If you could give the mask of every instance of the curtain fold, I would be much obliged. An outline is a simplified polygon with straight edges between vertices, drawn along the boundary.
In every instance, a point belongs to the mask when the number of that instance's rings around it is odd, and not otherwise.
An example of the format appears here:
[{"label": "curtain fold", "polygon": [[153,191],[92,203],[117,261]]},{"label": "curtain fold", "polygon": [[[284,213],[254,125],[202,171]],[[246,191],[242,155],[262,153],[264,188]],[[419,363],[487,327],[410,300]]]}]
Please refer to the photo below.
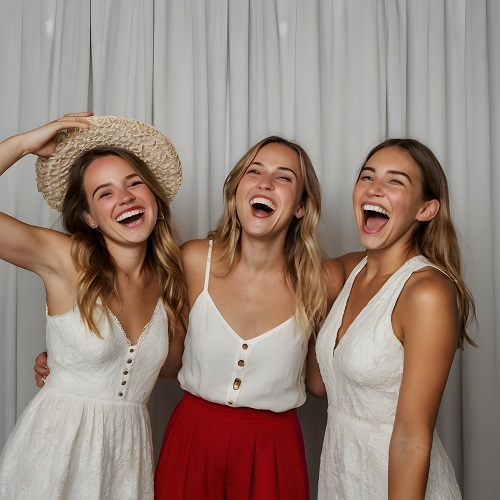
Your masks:
[{"label": "curtain fold", "polygon": [[[478,347],[457,353],[440,412],[438,429],[459,478],[465,499],[491,499],[500,488],[496,465],[500,449],[500,310],[495,309],[500,293],[500,268],[495,259],[500,250],[499,162],[500,158],[500,2],[494,0],[99,0],[5,0],[0,3],[0,139],[40,125],[67,112],[90,110],[97,114],[122,115],[153,123],[174,142],[183,163],[183,182],[172,208],[183,239],[203,237],[216,223],[222,209],[222,184],[228,172],[250,145],[273,133],[302,143],[315,164],[323,189],[322,239],[328,253],[333,256],[360,248],[351,208],[351,192],[357,169],[369,149],[386,136],[413,136],[429,145],[443,164],[450,183],[452,211],[463,245],[466,278],[476,299],[479,326]],[[34,356],[44,348],[44,292],[40,279],[0,261],[0,443],[4,443],[17,418],[35,391],[32,369]],[[57,214],[49,210],[36,190],[33,158],[25,158],[0,178],[0,209],[27,222],[47,226],[57,224]],[[310,399],[300,412],[307,448],[313,497],[325,415],[325,402]],[[149,402],[157,454],[168,415],[181,394],[175,382],[159,382]]]}]

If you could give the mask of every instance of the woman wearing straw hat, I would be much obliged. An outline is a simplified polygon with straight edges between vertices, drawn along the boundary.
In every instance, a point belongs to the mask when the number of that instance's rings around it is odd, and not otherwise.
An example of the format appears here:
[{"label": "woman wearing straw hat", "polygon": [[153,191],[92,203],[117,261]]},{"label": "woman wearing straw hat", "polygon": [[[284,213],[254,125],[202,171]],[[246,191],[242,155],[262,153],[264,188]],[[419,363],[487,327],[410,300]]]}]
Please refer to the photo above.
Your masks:
[{"label": "woman wearing straw hat", "polygon": [[38,498],[47,499],[153,499],[153,463],[150,426],[146,403],[169,350],[169,337],[171,354],[182,346],[183,335],[175,335],[176,319],[181,316],[185,302],[181,255],[174,239],[169,206],[181,182],[180,161],[171,142],[151,126],[129,119],[114,117],[92,117],[89,112],[65,116],[35,130],[9,138],[0,144],[0,175],[27,153],[37,154],[37,186],[51,207],[62,212],[62,223],[68,234],[25,224],[5,214],[0,214],[0,259],[39,274],[45,284],[47,307],[47,344],[51,376],[23,413],[5,446],[0,459],[0,499]]}]

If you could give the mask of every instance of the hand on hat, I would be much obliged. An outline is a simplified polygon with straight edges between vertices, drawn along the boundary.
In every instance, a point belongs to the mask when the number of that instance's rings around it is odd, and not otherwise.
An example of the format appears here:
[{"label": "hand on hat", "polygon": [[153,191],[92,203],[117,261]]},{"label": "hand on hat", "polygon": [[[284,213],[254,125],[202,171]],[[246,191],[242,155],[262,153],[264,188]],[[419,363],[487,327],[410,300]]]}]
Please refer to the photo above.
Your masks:
[{"label": "hand on hat", "polygon": [[84,118],[92,116],[93,112],[68,113],[62,117],[32,131],[22,134],[23,156],[29,153],[44,157],[50,156],[55,150],[57,143],[54,138],[59,131],[71,128],[88,128],[89,124]]}]

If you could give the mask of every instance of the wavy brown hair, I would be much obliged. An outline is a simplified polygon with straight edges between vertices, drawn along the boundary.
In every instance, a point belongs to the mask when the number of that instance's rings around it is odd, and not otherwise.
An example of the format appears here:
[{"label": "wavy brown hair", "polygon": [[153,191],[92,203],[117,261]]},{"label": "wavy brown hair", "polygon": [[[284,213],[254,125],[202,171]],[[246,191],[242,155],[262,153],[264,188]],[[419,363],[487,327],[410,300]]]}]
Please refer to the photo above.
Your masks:
[{"label": "wavy brown hair", "polygon": [[466,334],[466,327],[476,318],[474,299],[462,276],[462,258],[456,231],[452,221],[449,200],[449,190],[446,175],[440,163],[432,151],[426,146],[415,139],[403,138],[393,138],[384,141],[372,149],[368,154],[360,170],[364,167],[370,158],[378,151],[385,148],[396,148],[408,155],[419,169],[422,187],[422,196],[425,201],[435,199],[439,201],[440,205],[437,215],[429,221],[420,222],[412,238],[412,246],[416,252],[426,257],[434,264],[444,271],[454,282],[457,290],[457,297],[459,313],[459,330],[458,347],[463,349],[465,341],[476,347],[478,345]]},{"label": "wavy brown hair", "polygon": [[170,208],[161,186],[155,176],[143,161],[130,151],[116,147],[100,146],[86,151],[77,158],[71,168],[67,190],[62,207],[62,225],[72,237],[71,254],[80,277],[77,287],[76,299],[83,321],[90,331],[100,336],[98,329],[93,317],[93,312],[98,305],[98,298],[104,306],[111,294],[116,292],[116,268],[115,263],[107,248],[102,234],[90,228],[83,217],[89,209],[87,198],[83,188],[83,181],[86,170],[94,160],[107,156],[118,156],[129,164],[153,193],[157,202],[159,213],[163,215],[157,222],[148,240],[145,264],[157,280],[168,319],[168,333],[170,338],[174,333],[186,300],[186,291],[183,276],[183,270],[181,253],[177,243],[177,234],[172,220]]},{"label": "wavy brown hair", "polygon": [[285,265],[284,272],[287,285],[295,300],[295,317],[304,328],[316,333],[325,317],[327,308],[326,287],[322,265],[323,254],[317,239],[316,230],[321,211],[321,187],[310,158],[300,145],[277,136],[269,136],[252,147],[238,162],[229,174],[224,183],[224,210],[215,230],[209,234],[222,249],[222,259],[227,259],[228,264],[225,275],[229,273],[237,264],[241,241],[241,228],[236,208],[236,193],[239,183],[261,148],[271,143],[277,143],[289,148],[298,155],[304,184],[304,189],[301,202],[304,208],[304,217],[293,219],[288,230],[285,243]]}]

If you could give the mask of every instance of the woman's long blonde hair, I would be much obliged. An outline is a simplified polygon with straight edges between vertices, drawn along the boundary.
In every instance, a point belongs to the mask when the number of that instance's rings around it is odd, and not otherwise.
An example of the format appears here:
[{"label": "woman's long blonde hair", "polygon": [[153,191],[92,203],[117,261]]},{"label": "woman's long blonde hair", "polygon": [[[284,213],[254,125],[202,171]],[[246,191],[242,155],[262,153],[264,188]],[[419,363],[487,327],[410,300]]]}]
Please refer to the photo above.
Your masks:
[{"label": "woman's long blonde hair", "polygon": [[458,347],[463,349],[465,341],[476,347],[475,342],[466,334],[466,326],[475,319],[475,301],[462,276],[462,258],[456,231],[452,221],[449,200],[449,192],[447,180],[444,170],[436,157],[429,148],[415,139],[399,138],[393,138],[385,141],[375,147],[369,152],[361,169],[365,166],[369,159],[378,151],[385,148],[395,148],[410,156],[413,161],[420,171],[422,187],[422,196],[424,200],[437,199],[440,203],[440,207],[436,216],[428,222],[421,222],[412,239],[412,244],[415,251],[424,256],[441,269],[453,280],[457,289],[459,316],[459,330]]},{"label": "woman's long blonde hair", "polygon": [[241,228],[236,208],[236,192],[241,179],[261,148],[271,143],[281,144],[297,153],[304,182],[304,190],[301,201],[304,208],[304,217],[293,219],[288,230],[285,243],[285,267],[284,272],[287,285],[295,300],[295,315],[299,323],[308,331],[317,332],[326,314],[327,302],[326,287],[322,265],[323,254],[317,239],[316,230],[321,211],[321,188],[310,158],[301,146],[277,136],[269,136],[252,147],[239,161],[229,174],[224,183],[224,210],[215,230],[209,234],[217,243],[222,250],[222,258],[228,262],[225,275],[237,265],[241,241]]},{"label": "woman's long blonde hair", "polygon": [[65,229],[72,237],[71,253],[77,269],[81,274],[77,287],[76,302],[79,308],[83,321],[90,331],[100,336],[93,314],[99,299],[104,306],[112,293],[116,293],[116,267],[101,233],[90,228],[84,218],[84,212],[89,210],[87,199],[83,187],[83,179],[87,168],[94,160],[107,156],[117,156],[126,161],[141,178],[153,193],[158,204],[158,211],[163,217],[158,220],[148,240],[145,264],[158,282],[163,304],[167,313],[169,337],[173,335],[186,301],[186,291],[183,276],[183,270],[181,253],[177,243],[176,231],[172,221],[170,209],[164,193],[157,179],[144,162],[133,153],[117,147],[101,146],[86,151],[75,160],[70,172],[68,187],[62,206],[62,222]]}]

